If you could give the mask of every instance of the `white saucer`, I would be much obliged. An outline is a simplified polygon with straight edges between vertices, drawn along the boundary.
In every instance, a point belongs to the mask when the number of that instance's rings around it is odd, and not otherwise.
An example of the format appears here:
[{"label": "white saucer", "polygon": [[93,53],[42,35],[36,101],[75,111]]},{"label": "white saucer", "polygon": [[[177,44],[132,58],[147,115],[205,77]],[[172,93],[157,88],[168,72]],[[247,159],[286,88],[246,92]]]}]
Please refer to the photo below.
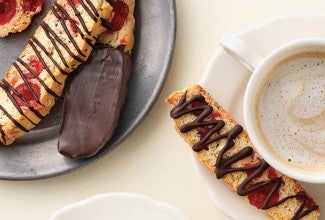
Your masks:
[{"label": "white saucer", "polygon": [[[321,37],[325,38],[325,31],[324,27],[325,21],[325,14],[310,14],[306,15],[302,14],[287,15],[275,18],[256,26],[252,26],[236,35],[249,45],[255,51],[261,56],[265,56],[278,47],[290,41],[308,37]],[[250,76],[250,71],[221,48],[212,59],[209,64],[206,72],[200,81],[199,84],[209,92],[212,97],[230,113],[239,123],[245,127],[243,117],[243,100],[244,92]],[[195,169],[201,179],[214,203],[226,214],[234,219],[246,220],[257,219],[261,220],[270,219],[257,211],[238,196],[236,196],[221,182],[216,179],[215,175],[208,170],[197,160],[193,153],[193,161]],[[325,210],[325,193],[324,189],[325,185],[308,184],[302,183],[303,186],[312,194],[323,210]],[[320,220],[325,220],[325,216],[321,216]]]},{"label": "white saucer", "polygon": [[52,215],[49,220],[99,220],[105,220],[109,219],[114,220],[153,220],[151,219],[160,220],[189,220],[180,210],[168,204],[162,203],[141,195],[130,193],[107,193],[94,196],[82,201],[64,207]]}]

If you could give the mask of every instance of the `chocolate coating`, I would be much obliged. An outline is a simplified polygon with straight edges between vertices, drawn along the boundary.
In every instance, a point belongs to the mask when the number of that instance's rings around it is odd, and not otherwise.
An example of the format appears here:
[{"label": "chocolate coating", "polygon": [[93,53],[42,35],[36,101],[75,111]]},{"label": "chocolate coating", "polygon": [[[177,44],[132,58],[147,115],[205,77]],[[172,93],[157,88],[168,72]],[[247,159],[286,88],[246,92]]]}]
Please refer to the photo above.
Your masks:
[{"label": "chocolate coating", "polygon": [[108,142],[113,134],[117,124],[121,109],[125,101],[127,90],[127,84],[132,68],[131,57],[120,50],[108,47],[102,46],[93,50],[90,64],[86,65],[74,78],[71,83],[67,88],[63,106],[63,116],[58,145],[58,149],[60,153],[70,158],[74,159],[93,156]]}]

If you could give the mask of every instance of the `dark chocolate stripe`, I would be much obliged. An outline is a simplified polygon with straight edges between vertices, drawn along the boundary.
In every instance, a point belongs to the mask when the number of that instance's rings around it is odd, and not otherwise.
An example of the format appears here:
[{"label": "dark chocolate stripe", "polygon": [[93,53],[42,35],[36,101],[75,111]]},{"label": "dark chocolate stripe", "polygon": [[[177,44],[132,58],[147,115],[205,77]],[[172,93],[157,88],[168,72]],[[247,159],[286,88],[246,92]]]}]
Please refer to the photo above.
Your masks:
[{"label": "dark chocolate stripe", "polygon": [[2,105],[0,105],[0,110],[3,111],[3,112],[16,126],[20,129],[25,132],[26,132],[30,131],[27,129],[17,121],[4,109]]},{"label": "dark chocolate stripe", "polygon": [[51,71],[47,65],[45,61],[38,50],[37,49],[35,45],[30,41],[29,40],[29,45],[32,47],[34,52],[42,64],[44,68],[48,73],[53,80],[54,81],[60,85],[62,84],[62,83],[58,81]]},{"label": "dark chocolate stripe", "polygon": [[44,81],[36,74],[34,70],[29,67],[28,64],[25,63],[22,59],[18,58],[17,57],[17,61],[21,64],[32,74],[34,78],[36,78],[47,92],[57,99],[58,99],[61,97],[58,95],[46,85]]},{"label": "dark chocolate stripe", "polygon": [[[202,127],[205,128],[209,127],[210,129],[208,133],[199,141],[193,145],[193,150],[198,152],[204,149],[208,149],[208,145],[213,143],[222,139],[226,139],[226,142],[218,155],[216,163],[216,173],[218,180],[227,174],[234,172],[255,171],[245,179],[240,185],[237,190],[238,195],[244,196],[268,185],[274,186],[267,196],[261,208],[264,209],[268,209],[281,204],[290,199],[294,198],[303,200],[292,218],[294,220],[302,218],[311,212],[320,208],[316,205],[310,207],[306,207],[306,204],[309,199],[307,195],[302,195],[298,193],[284,198],[278,201],[274,204],[269,204],[273,195],[278,192],[282,182],[281,178],[275,178],[255,183],[252,187],[251,181],[259,176],[270,167],[263,159],[259,163],[246,167],[230,167],[235,163],[242,159],[246,158],[252,155],[254,151],[249,145],[238,152],[226,157],[225,156],[226,152],[230,150],[235,144],[235,140],[243,130],[241,126],[237,125],[227,132],[223,134],[218,134],[224,126],[225,122],[221,120],[216,120],[208,119],[213,110],[212,106],[207,104],[204,97],[200,94],[193,96],[188,100],[186,100],[187,91],[181,98],[177,105],[171,110],[170,116],[175,119],[176,119],[186,114],[192,114],[196,115],[198,111],[200,113],[193,122],[186,123],[180,127],[180,132],[185,133],[193,129]],[[191,107],[192,102],[201,102],[202,105],[197,107]]]},{"label": "dark chocolate stripe", "polygon": [[[86,57],[86,56],[81,50],[72,36],[65,23],[65,21],[55,9],[55,6],[52,6],[51,9],[53,13],[57,18],[61,24],[61,25],[65,31],[65,32],[67,35],[70,41],[73,45],[75,49],[76,49],[78,53],[84,57]],[[73,20],[72,23],[74,23]]]},{"label": "dark chocolate stripe", "polygon": [[[305,210],[304,209],[305,206],[307,202],[308,198],[306,195],[296,195],[291,197],[292,198],[298,198],[303,199],[303,201],[295,215],[292,219],[295,220],[295,219],[299,219],[305,216],[313,211],[317,210],[319,207],[316,205],[313,206]],[[291,198],[286,198],[289,199]]]},{"label": "dark chocolate stripe", "polygon": [[[189,101],[185,102],[185,95],[180,101],[179,106],[174,107],[169,115],[173,118],[177,118],[184,114],[186,114],[195,111],[202,111],[202,113],[192,122],[186,124],[180,127],[180,131],[183,133],[187,132],[195,128],[204,126],[215,125],[222,128],[224,126],[224,122],[220,121],[203,121],[205,117],[206,117],[212,113],[213,109],[212,107],[208,105],[196,107],[195,108],[187,109],[187,108],[192,102],[197,101],[203,101],[204,97],[198,95],[191,97]],[[198,151],[203,150],[204,146],[201,150],[201,146],[193,150]]]},{"label": "dark chocolate stripe", "polygon": [[93,47],[96,45],[94,44],[93,44],[91,39],[89,38],[85,38],[85,40],[89,46]]},{"label": "dark chocolate stripe", "polygon": [[299,219],[313,211],[318,209],[318,206],[315,205],[305,210],[304,209],[305,206],[307,202],[308,198],[306,195],[302,194],[302,195],[298,194],[286,197],[273,204],[269,204],[269,202],[274,194],[279,190],[282,181],[281,178],[276,178],[261,182],[253,185],[254,186],[248,187],[253,180],[257,177],[259,176],[270,167],[263,159],[259,163],[255,164],[255,166],[250,170],[254,170],[256,171],[252,174],[240,184],[237,190],[237,193],[242,196],[244,196],[267,185],[273,184],[274,186],[272,190],[268,196],[267,197],[262,207],[263,210],[271,208],[281,204],[288,200],[293,198],[298,199],[299,197],[302,201],[298,209],[292,219]]},{"label": "dark chocolate stripe", "polygon": [[282,179],[280,178],[276,178],[265,181],[259,182],[250,187],[247,186],[252,182],[252,180],[259,176],[270,167],[264,160],[262,160],[254,166],[255,172],[252,174],[242,182],[239,186],[237,190],[237,193],[242,196],[248,195],[248,194],[266,186],[271,184],[274,185],[273,188],[265,200],[261,208],[264,210],[278,205],[284,202],[285,201],[279,201],[273,204],[269,204],[272,197],[279,189],[281,185]]},{"label": "dark chocolate stripe", "polygon": [[37,96],[34,91],[31,87],[26,77],[25,77],[23,72],[19,66],[15,61],[13,64],[14,66],[17,70],[20,76],[26,85],[28,89],[31,93],[38,104],[43,105],[40,102],[39,98]]},{"label": "dark chocolate stripe", "polygon": [[87,3],[90,7],[96,17],[99,17],[99,13],[97,11],[95,7],[90,0],[86,0]]},{"label": "dark chocolate stripe", "polygon": [[83,39],[84,39],[84,34],[80,29],[73,18],[71,18],[71,17],[67,11],[59,4],[56,1],[54,4],[55,8],[56,6],[58,10],[59,9],[61,13],[65,14],[64,15],[71,23],[76,29],[79,34],[80,34]]},{"label": "dark chocolate stripe", "polygon": [[[81,63],[85,62],[84,61],[73,53],[70,49],[61,39],[46,23],[42,23],[41,25],[47,36],[49,38],[54,41],[54,39],[68,52],[70,56]],[[63,56],[60,58],[63,59],[62,61],[64,60]],[[54,38],[50,37],[51,34]],[[59,49],[56,50],[60,51]],[[54,45],[56,45],[55,43]]]},{"label": "dark chocolate stripe", "polygon": [[[61,60],[67,69],[68,67],[69,69],[69,66],[66,61],[61,51],[58,47],[58,46],[55,41],[50,35],[50,31],[48,30],[51,30],[47,24],[43,23],[42,22],[41,26],[43,29],[46,35],[50,40],[52,44],[57,52]],[[63,42],[61,41],[63,40],[59,39],[61,43]]]},{"label": "dark chocolate stripe", "polygon": [[72,0],[68,0],[69,3],[74,12],[76,17],[77,17],[83,28],[85,32],[89,35],[91,35],[91,34],[86,25],[85,22],[82,17],[80,13],[76,8]]},{"label": "dark chocolate stripe", "polygon": [[56,62],[52,56],[39,41],[34,37],[31,38],[33,39],[29,41],[30,46],[31,45],[34,45],[34,41],[36,43],[39,48],[43,51],[56,67],[61,73],[65,75],[69,75],[69,73],[63,70],[60,65]]},{"label": "dark chocolate stripe", "polygon": [[[43,119],[45,117],[43,116],[42,116],[40,112],[34,109],[25,98],[14,89],[4,78],[2,81],[2,82],[5,87],[9,91],[13,93],[17,96],[25,103],[29,110],[33,112],[39,119]],[[14,101],[16,101],[15,99]]]},{"label": "dark chocolate stripe", "polygon": [[101,18],[101,25],[107,29],[110,30],[112,29],[112,25],[110,21],[106,19]]},{"label": "dark chocolate stripe", "polygon": [[14,105],[15,107],[21,115],[22,115],[29,121],[34,125],[35,125],[37,124],[33,122],[30,118],[25,115],[21,108],[18,104],[16,100],[14,99],[12,95],[9,91],[10,90],[6,88],[6,86],[1,83],[0,82],[0,87],[5,91],[8,97]]},{"label": "dark chocolate stripe", "polygon": [[[93,13],[84,2],[83,0],[79,0],[79,2],[83,7],[90,17],[96,22],[98,21],[97,17],[99,16],[96,10],[96,14]],[[92,5],[91,2],[90,4]]]},{"label": "dark chocolate stripe", "polygon": [[5,139],[6,136],[2,128],[2,126],[0,126],[0,131],[2,139],[4,144],[6,144],[6,137]]}]

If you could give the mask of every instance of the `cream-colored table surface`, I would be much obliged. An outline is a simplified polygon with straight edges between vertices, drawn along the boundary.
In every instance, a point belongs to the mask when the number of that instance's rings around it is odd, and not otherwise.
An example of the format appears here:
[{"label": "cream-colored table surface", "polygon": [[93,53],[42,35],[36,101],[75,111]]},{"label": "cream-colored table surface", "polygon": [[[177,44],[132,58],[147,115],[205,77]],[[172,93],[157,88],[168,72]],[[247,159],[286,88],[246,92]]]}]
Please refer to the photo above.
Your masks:
[{"label": "cream-colored table surface", "polygon": [[63,206],[99,193],[121,191],[141,193],[156,199],[175,205],[185,212],[193,220],[204,220],[229,219],[217,209],[210,200],[206,191],[194,171],[191,160],[190,152],[187,146],[174,131],[169,115],[170,107],[164,104],[164,98],[172,91],[196,83],[202,75],[209,60],[219,47],[218,40],[223,33],[237,31],[251,24],[288,12],[325,12],[325,4],[323,0],[176,0],[178,13],[178,29],[175,56],[168,80],[154,108],[147,118],[131,136],[114,151],[92,165],[73,173],[62,176],[44,180],[28,182],[12,182],[0,181],[0,219],[46,219],[55,211]]}]

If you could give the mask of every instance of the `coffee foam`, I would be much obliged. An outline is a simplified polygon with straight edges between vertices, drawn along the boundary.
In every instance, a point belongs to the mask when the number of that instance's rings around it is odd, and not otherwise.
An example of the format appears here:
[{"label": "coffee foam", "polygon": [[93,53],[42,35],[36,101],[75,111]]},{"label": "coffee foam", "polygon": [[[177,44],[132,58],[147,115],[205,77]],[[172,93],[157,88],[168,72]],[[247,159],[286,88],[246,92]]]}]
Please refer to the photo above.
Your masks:
[{"label": "coffee foam", "polygon": [[256,101],[257,105],[256,114],[259,129],[262,137],[269,149],[275,153],[279,159],[288,164],[311,173],[320,172],[325,172],[325,53],[313,52],[308,52],[295,55],[286,59],[275,65],[269,73],[268,78],[264,81],[260,87],[259,96]]}]

